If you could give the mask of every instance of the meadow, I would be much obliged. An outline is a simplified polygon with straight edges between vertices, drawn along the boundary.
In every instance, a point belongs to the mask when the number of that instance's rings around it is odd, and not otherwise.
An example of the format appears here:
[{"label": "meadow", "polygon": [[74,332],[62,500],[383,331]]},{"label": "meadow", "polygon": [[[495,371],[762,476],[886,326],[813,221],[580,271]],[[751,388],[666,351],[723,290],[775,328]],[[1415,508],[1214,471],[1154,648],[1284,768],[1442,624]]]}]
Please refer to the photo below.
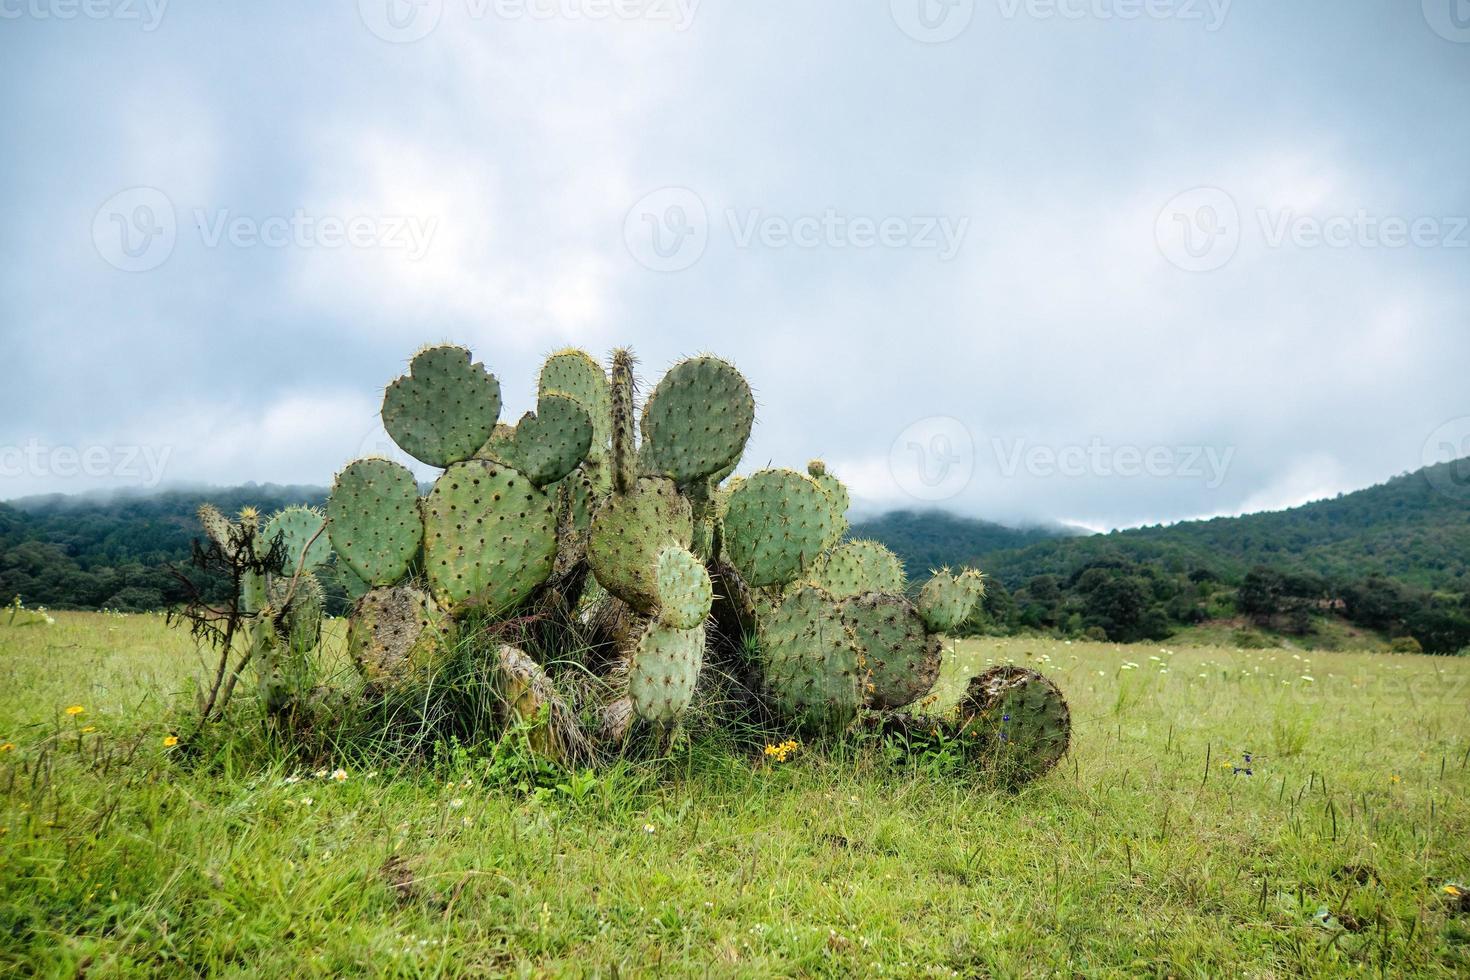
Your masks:
[{"label": "meadow", "polygon": [[1040,669],[1062,686],[1072,706],[1073,748],[1057,770],[1013,793],[965,770],[946,751],[900,752],[873,734],[772,756],[754,745],[698,737],[667,759],[507,783],[503,758],[489,747],[447,747],[432,756],[396,765],[348,730],[321,732],[309,752],[272,743],[244,699],[229,726],[186,753],[172,738],[187,726],[200,659],[187,633],[150,614],[54,613],[54,623],[0,624],[0,974],[313,976],[362,971],[383,975],[1209,976],[1462,975],[1470,967],[1470,813],[1470,659],[1171,645],[1118,646],[1023,638],[963,641],[950,648],[943,682],[952,698],[978,665],[1012,661]]}]

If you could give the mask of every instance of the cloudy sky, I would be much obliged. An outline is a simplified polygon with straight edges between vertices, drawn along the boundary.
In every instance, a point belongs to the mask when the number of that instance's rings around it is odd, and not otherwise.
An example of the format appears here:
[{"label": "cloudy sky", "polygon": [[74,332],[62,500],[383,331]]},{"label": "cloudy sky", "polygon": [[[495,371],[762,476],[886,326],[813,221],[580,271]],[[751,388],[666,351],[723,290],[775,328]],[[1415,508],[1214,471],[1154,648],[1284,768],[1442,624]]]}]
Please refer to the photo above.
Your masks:
[{"label": "cloudy sky", "polygon": [[734,360],[754,383],[761,409],[745,468],[825,457],[868,509],[931,504],[1004,521],[1061,519],[1100,528],[1278,507],[1371,484],[1470,448],[1470,2],[1461,0],[980,0],[380,0],[187,5],[159,0],[0,0],[0,181],[0,346],[9,367],[0,388],[0,497],[186,482],[324,482],[351,457],[383,448],[376,415],[381,390],[422,342],[464,342],[501,378],[511,418],[531,407],[538,360],[558,347],[633,345],[650,380],[681,355],[711,350]]}]

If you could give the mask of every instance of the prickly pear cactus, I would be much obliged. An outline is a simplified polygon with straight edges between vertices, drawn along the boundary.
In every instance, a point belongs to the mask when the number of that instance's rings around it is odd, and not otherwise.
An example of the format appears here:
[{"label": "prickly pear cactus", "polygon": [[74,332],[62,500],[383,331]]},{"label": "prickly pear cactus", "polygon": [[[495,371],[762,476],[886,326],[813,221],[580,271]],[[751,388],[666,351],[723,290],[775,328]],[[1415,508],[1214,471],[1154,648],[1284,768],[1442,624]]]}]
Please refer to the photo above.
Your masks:
[{"label": "prickly pear cactus", "polygon": [[499,381],[481,364],[472,362],[471,352],[462,347],[440,346],[421,349],[411,360],[409,373],[392,382],[385,392],[381,413],[384,427],[399,447],[424,463],[441,467],[470,458],[487,441],[499,417],[501,398]]},{"label": "prickly pear cactus", "polygon": [[755,406],[750,387],[738,370],[721,359],[705,356],[684,360],[668,371],[645,403],[641,426],[644,443],[640,462],[645,472],[667,476],[681,486],[707,478],[736,465],[749,438],[754,419]]},{"label": "prickly pear cactus", "polygon": [[586,458],[593,440],[593,424],[590,415],[577,401],[565,395],[545,394],[539,399],[537,413],[526,413],[514,428],[497,425],[489,440],[476,454],[481,458],[501,461],[521,471],[538,487],[544,487],[567,476]]},{"label": "prickly pear cactus", "polygon": [[903,593],[907,582],[902,564],[896,555],[880,543],[869,540],[855,540],[843,544],[822,554],[815,564],[808,580],[838,598],[845,598],[871,592]]},{"label": "prickly pear cactus", "polygon": [[781,716],[810,731],[835,731],[853,721],[865,700],[868,678],[853,630],[844,622],[842,606],[831,595],[809,584],[790,592],[778,605],[759,616],[758,637],[767,691]]},{"label": "prickly pear cactus", "polygon": [[835,518],[830,499],[811,477],[786,469],[765,469],[746,478],[729,494],[723,521],[724,549],[728,558],[752,587],[780,586],[792,582],[811,567],[830,539]]},{"label": "prickly pear cactus", "polygon": [[412,473],[405,466],[383,459],[368,458],[355,461],[337,475],[327,505],[328,532],[332,548],[342,562],[360,579],[370,585],[391,585],[405,578],[423,542],[423,525],[419,509],[418,487]]},{"label": "prickly pear cactus", "polygon": [[919,613],[929,630],[941,633],[951,632],[968,619],[983,594],[983,582],[977,589],[974,583],[982,583],[977,573],[967,580],[968,572],[956,577],[947,568],[935,573],[921,590],[917,605]]},{"label": "prickly pear cactus", "polygon": [[710,613],[713,597],[711,581],[705,566],[688,550],[675,546],[668,546],[659,553],[655,563],[655,579],[658,598],[658,619],[664,624],[679,629],[693,629],[702,625]]},{"label": "prickly pear cactus", "polygon": [[647,721],[665,724],[677,721],[691,702],[704,654],[704,632],[702,628],[681,629],[653,622],[644,629],[629,661],[628,692],[637,716]]},{"label": "prickly pear cactus", "polygon": [[961,738],[974,738],[981,741],[988,760],[1002,776],[1012,783],[1020,783],[1037,777],[1050,770],[1065,754],[1070,744],[1070,710],[1059,689],[1048,679],[1035,671],[1012,665],[991,667],[971,680],[958,708]]},{"label": "prickly pear cactus", "polygon": [[827,494],[832,503],[834,517],[832,534],[827,544],[829,548],[836,545],[848,528],[846,514],[850,504],[850,495],[845,485],[828,471],[823,460],[811,460],[808,465],[808,474]]},{"label": "prickly pear cactus", "polygon": [[601,365],[583,350],[567,349],[551,354],[544,363],[538,379],[538,393],[541,398],[549,394],[562,395],[573,399],[585,409],[593,424],[593,435],[588,454],[595,458],[605,455],[610,448],[611,426],[610,388],[606,373]]},{"label": "prickly pear cactus", "polygon": [[871,593],[842,601],[842,621],[852,629],[869,676],[866,702],[868,707],[878,710],[891,710],[906,706],[928,692],[938,678],[942,652],[938,637],[927,633],[914,606],[901,595]]},{"label": "prickly pear cactus", "polygon": [[423,505],[424,537],[424,568],[435,600],[456,615],[472,611],[491,616],[501,615],[518,605],[552,574],[556,549],[556,516],[553,497],[515,469],[485,460],[476,459],[451,465],[439,478]]},{"label": "prickly pear cactus", "polygon": [[498,700],[497,711],[503,724],[518,722],[528,726],[527,737],[531,750],[541,757],[558,762],[567,762],[587,754],[587,746],[574,715],[542,668],[521,649],[503,644],[496,653],[494,681]]},{"label": "prickly pear cactus", "polygon": [[398,690],[430,683],[451,652],[448,621],[430,595],[412,585],[403,585],[375,588],[358,599],[351,614],[347,636],[348,651],[367,685],[378,691]]},{"label": "prickly pear cactus", "polygon": [[288,575],[299,568],[309,570],[321,567],[330,560],[332,551],[329,538],[325,530],[325,516],[314,507],[292,506],[279,511],[267,523],[261,533],[266,547],[270,547],[279,536],[285,553],[285,570]]},{"label": "prickly pear cactus", "polygon": [[656,567],[659,555],[667,548],[674,546],[687,550],[692,542],[693,529],[691,508],[688,500],[679,494],[671,482],[662,478],[645,477],[638,480],[630,493],[614,493],[602,501],[592,521],[588,546],[588,559],[598,583],[609,592],[641,612],[650,613],[657,609],[659,597]]}]

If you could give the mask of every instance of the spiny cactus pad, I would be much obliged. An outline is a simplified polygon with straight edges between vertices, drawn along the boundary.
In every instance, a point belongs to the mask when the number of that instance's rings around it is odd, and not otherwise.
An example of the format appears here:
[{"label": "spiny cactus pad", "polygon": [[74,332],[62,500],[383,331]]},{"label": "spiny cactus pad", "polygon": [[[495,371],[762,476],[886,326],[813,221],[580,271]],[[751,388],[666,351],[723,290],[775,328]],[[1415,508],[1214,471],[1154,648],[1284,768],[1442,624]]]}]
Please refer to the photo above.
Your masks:
[{"label": "spiny cactus pad", "polygon": [[314,574],[307,571],[296,577],[294,590],[291,575],[276,578],[271,585],[271,604],[277,630],[293,654],[303,655],[316,648],[320,640],[325,599],[321,584]]},{"label": "spiny cactus pad", "polygon": [[738,462],[753,426],[755,405],[750,387],[738,370],[721,359],[705,356],[682,360],[666,374],[645,403],[641,423],[644,445],[640,460],[644,471],[668,476],[681,485],[704,479]]},{"label": "spiny cactus pad", "polygon": [[501,404],[500,383],[482,364],[473,362],[469,351],[456,345],[424,348],[413,357],[409,373],[393,381],[385,392],[382,408],[383,425],[399,447],[424,463],[441,467],[470,458],[488,439],[499,416]]},{"label": "spiny cactus pad", "polygon": [[988,669],[971,680],[958,708],[961,726],[961,737],[983,739],[983,747],[997,771],[1010,781],[1018,783],[1040,776],[1053,767],[1067,751],[1070,739],[1070,710],[1059,689],[1048,679],[1035,671],[1011,665],[1002,665]]},{"label": "spiny cactus pad", "polygon": [[[262,532],[263,546],[270,547],[280,535],[285,555],[285,573],[291,574],[299,567],[309,570],[325,564],[332,557],[329,537],[324,529],[325,517],[320,511],[310,507],[294,506],[283,509],[275,514],[265,526]],[[305,562],[300,562],[305,551]]]},{"label": "spiny cactus pad", "polygon": [[922,588],[917,604],[919,612],[929,630],[941,633],[951,632],[967,619],[974,609],[978,596],[969,583],[945,569],[936,572]]},{"label": "spiny cactus pad", "polygon": [[848,542],[822,554],[814,566],[809,580],[839,599],[871,592],[903,593],[907,583],[901,560],[878,541],[857,540]]},{"label": "spiny cactus pad", "polygon": [[336,477],[327,505],[328,531],[331,545],[341,561],[361,579],[371,585],[391,585],[404,578],[423,542],[423,526],[419,509],[418,487],[412,473],[404,466],[387,460],[369,458],[352,462]]},{"label": "spiny cactus pad", "polygon": [[639,639],[630,661],[628,679],[629,693],[637,716],[647,721],[667,723],[677,720],[691,702],[704,654],[704,632],[702,628],[681,629],[654,622],[646,627]]},{"label": "spiny cactus pad", "polygon": [[655,566],[655,574],[660,622],[679,629],[692,629],[701,625],[709,615],[713,598],[711,580],[703,564],[689,551],[679,546],[668,546],[659,553]]},{"label": "spiny cactus pad", "polygon": [[867,671],[860,666],[859,650],[852,630],[844,623],[841,606],[829,593],[808,584],[791,592],[773,609],[762,613],[757,627],[767,689],[782,716],[809,730],[832,731],[843,727],[855,717],[866,693]]},{"label": "spiny cactus pad", "polygon": [[610,447],[610,390],[607,375],[602,366],[583,350],[568,349],[554,353],[544,362],[538,381],[538,392],[541,397],[550,394],[560,394],[574,399],[588,412],[593,424],[593,436],[589,453],[595,456],[603,455]]},{"label": "spiny cactus pad", "polygon": [[842,601],[842,620],[853,630],[865,668],[869,671],[867,706],[880,710],[897,709],[913,702],[931,689],[938,677],[941,661],[940,638],[926,633],[923,622],[912,604],[901,595],[871,593]]},{"label": "spiny cactus pad", "polygon": [[828,495],[831,500],[835,517],[834,522],[834,533],[829,543],[829,547],[837,543],[848,526],[846,515],[850,505],[850,495],[845,485],[828,471],[824,462],[820,460],[811,460],[808,465],[808,473]]},{"label": "spiny cactus pad", "polygon": [[446,635],[447,623],[441,611],[426,593],[410,584],[373,589],[358,600],[352,612],[347,636],[348,650],[365,682],[377,690],[391,690],[430,682],[450,650]]},{"label": "spiny cactus pad", "polygon": [[593,439],[593,422],[587,410],[577,401],[566,395],[546,394],[539,399],[537,412],[525,414],[515,428],[508,447],[511,458],[506,461],[522,471],[537,487],[543,487],[567,477],[587,455]]},{"label": "spiny cactus pad", "polygon": [[210,504],[202,504],[196,514],[206,535],[226,557],[233,558],[238,550],[239,541],[239,529],[215,507]]},{"label": "spiny cactus pad", "polygon": [[724,518],[724,546],[726,555],[752,587],[783,585],[795,580],[812,565],[830,538],[834,517],[829,497],[809,476],[785,469],[767,469],[747,477],[730,493]]},{"label": "spiny cactus pad", "polygon": [[593,518],[588,545],[588,559],[598,583],[609,592],[641,612],[650,613],[657,609],[659,599],[656,576],[656,564],[659,554],[671,544],[686,549],[692,544],[692,520],[690,504],[668,480],[646,477],[638,480],[630,493],[611,495],[602,502]]}]

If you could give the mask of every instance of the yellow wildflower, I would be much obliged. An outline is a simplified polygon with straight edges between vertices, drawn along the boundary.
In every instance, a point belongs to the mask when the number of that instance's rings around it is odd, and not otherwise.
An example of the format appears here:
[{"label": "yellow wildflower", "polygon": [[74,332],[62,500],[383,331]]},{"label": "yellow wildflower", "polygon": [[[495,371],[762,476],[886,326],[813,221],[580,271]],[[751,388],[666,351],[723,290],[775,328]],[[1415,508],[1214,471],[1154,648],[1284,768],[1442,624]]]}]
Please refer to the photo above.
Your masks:
[{"label": "yellow wildflower", "polygon": [[13,751],[15,747],[14,743],[8,742],[0,745],[0,753]]},{"label": "yellow wildflower", "polygon": [[77,716],[85,712],[86,709],[81,705],[71,705],[65,709],[65,713],[69,716]]},{"label": "yellow wildflower", "polygon": [[95,725],[89,725],[85,726],[81,729],[81,733],[85,734],[94,732],[97,730]]},{"label": "yellow wildflower", "polygon": [[1390,782],[1396,784],[1401,782],[1401,777],[1396,774],[1390,776]]},{"label": "yellow wildflower", "polygon": [[1463,893],[1461,889],[1451,884],[1445,884],[1442,889],[1444,893],[1453,897],[1460,897]]},{"label": "yellow wildflower", "polygon": [[177,746],[179,742],[177,735],[168,735],[163,740],[164,747],[169,748]]}]

